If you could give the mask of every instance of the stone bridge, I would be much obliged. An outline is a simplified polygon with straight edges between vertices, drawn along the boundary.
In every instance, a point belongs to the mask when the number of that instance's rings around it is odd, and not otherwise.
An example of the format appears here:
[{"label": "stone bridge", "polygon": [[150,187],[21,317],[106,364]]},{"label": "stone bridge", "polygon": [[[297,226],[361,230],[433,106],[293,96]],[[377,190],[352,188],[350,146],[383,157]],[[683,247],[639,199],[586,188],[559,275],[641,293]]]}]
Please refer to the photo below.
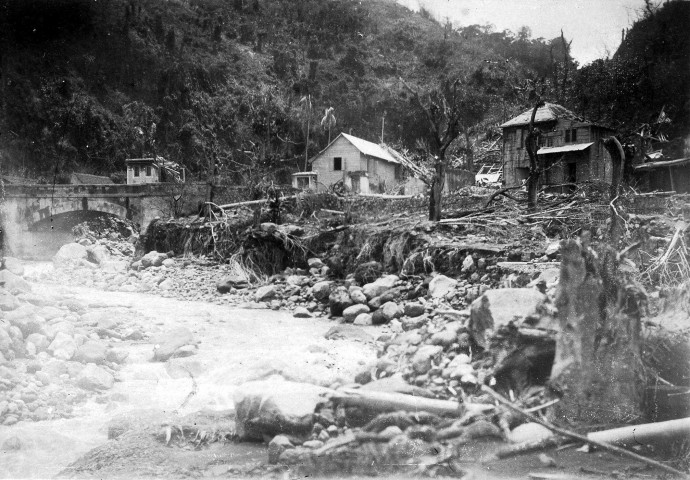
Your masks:
[{"label": "stone bridge", "polygon": [[127,185],[114,184],[82,185],[5,185],[2,193],[4,202],[2,213],[5,247],[12,253],[19,255],[26,252],[27,248],[40,247],[34,243],[48,240],[37,238],[50,233],[55,240],[58,234],[52,231],[56,220],[71,215],[78,218],[86,212],[112,215],[138,223],[143,231],[155,217],[167,218],[172,216],[187,215],[197,212],[200,204],[206,200],[209,186],[205,183],[157,183],[155,184]]}]

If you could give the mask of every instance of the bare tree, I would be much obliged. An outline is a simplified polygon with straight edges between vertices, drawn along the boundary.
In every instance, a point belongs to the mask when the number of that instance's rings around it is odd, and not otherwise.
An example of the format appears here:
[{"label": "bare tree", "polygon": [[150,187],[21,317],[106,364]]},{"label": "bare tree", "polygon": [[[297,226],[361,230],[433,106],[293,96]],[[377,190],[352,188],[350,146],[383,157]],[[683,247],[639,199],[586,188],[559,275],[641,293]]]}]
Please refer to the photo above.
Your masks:
[{"label": "bare tree", "polygon": [[542,132],[534,126],[537,110],[545,104],[538,95],[533,108],[529,123],[527,136],[525,140],[525,147],[530,161],[529,176],[527,180],[528,208],[531,210],[535,210],[537,206],[537,200],[539,180],[542,168],[537,154],[539,147],[539,139]]}]

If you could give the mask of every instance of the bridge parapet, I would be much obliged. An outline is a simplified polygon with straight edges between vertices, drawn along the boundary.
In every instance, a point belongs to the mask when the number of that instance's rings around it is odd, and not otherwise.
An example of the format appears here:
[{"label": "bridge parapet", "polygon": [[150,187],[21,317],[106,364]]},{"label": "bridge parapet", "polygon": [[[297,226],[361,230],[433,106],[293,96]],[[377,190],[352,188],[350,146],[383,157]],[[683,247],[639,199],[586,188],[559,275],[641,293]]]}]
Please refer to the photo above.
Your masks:
[{"label": "bridge parapet", "polygon": [[4,186],[4,197],[9,198],[46,198],[99,197],[103,198],[114,197],[161,197],[186,193],[196,196],[206,191],[207,184],[197,182],[193,183],[162,183],[133,185],[117,184],[81,184],[77,185],[65,184],[48,185],[44,184],[9,184]]}]

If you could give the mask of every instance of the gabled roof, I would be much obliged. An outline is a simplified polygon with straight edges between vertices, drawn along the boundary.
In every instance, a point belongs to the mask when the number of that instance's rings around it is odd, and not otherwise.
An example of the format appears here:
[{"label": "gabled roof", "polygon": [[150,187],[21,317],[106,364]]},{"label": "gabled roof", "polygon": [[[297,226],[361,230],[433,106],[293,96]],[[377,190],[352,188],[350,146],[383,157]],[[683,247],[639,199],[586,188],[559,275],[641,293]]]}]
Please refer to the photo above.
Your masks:
[{"label": "gabled roof", "polygon": [[376,144],[354,136],[343,133],[340,133],[331,143],[320,152],[309,160],[310,164],[312,162],[324,152],[341,137],[343,137],[359,150],[362,154],[387,161],[392,163],[399,164],[400,162],[396,159],[387,151],[382,147]]},{"label": "gabled roof", "polygon": [[540,148],[537,152],[538,155],[542,155],[560,153],[575,151],[581,151],[586,149],[590,147],[595,142],[588,142],[590,143],[571,144],[558,147],[544,147]]},{"label": "gabled roof", "polygon": [[[535,117],[535,123],[541,123],[563,119],[572,120],[608,128],[602,125],[598,125],[588,121],[584,118],[580,117],[573,112],[560,105],[551,103],[545,103],[542,107],[538,108]],[[501,128],[523,126],[528,125],[530,121],[533,109],[531,108],[499,126]]]}]

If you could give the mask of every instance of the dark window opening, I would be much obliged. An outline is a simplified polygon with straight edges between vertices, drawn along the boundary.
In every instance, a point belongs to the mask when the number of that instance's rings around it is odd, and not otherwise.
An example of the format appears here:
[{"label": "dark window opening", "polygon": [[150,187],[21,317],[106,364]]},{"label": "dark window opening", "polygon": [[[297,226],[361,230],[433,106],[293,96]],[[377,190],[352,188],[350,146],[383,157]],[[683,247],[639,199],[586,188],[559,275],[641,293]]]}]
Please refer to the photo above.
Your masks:
[{"label": "dark window opening", "polygon": [[571,140],[572,142],[576,142],[577,140],[577,129],[573,129],[571,135]]},{"label": "dark window opening", "polygon": [[525,135],[525,131],[524,129],[520,129],[520,148],[524,148]]},{"label": "dark window opening", "polygon": [[146,166],[146,176],[151,176],[151,166]]},{"label": "dark window opening", "polygon": [[343,169],[342,166],[342,158],[340,157],[334,157],[333,168],[334,171],[340,171]]},{"label": "dark window opening", "polygon": [[569,143],[570,141],[570,130],[565,130],[565,143]]},{"label": "dark window opening", "polygon": [[568,129],[566,130],[565,131],[565,142],[567,143],[576,142],[577,140],[577,129]]},{"label": "dark window opening", "polygon": [[134,175],[135,177],[139,177],[140,175],[140,170],[139,166],[134,166]]},{"label": "dark window opening", "polygon": [[553,137],[547,137],[546,142],[546,146],[549,147],[553,147],[554,141]]}]

